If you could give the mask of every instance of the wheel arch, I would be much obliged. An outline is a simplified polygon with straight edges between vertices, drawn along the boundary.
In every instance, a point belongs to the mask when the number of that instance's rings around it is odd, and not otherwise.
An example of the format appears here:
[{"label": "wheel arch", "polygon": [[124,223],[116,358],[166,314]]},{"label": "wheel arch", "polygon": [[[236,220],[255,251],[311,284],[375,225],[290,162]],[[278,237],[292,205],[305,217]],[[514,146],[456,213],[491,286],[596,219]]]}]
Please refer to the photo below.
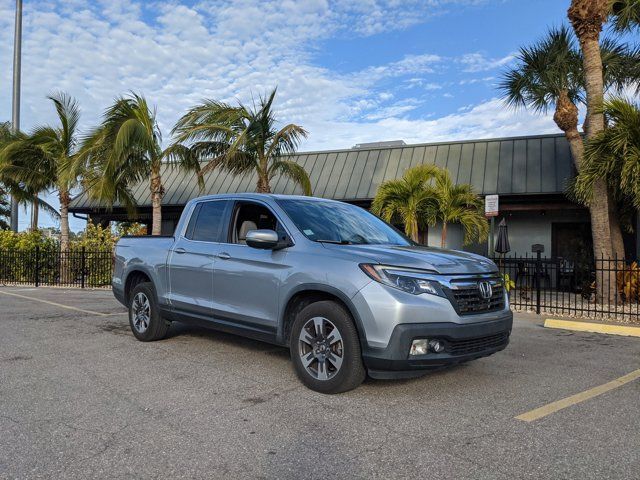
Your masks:
[{"label": "wheel arch", "polygon": [[134,289],[136,285],[146,282],[153,283],[149,274],[142,269],[136,268],[127,273],[125,280],[124,287],[124,296],[126,304],[128,305],[130,300],[130,292]]},{"label": "wheel arch", "polygon": [[298,286],[290,292],[284,305],[278,328],[278,339],[281,344],[288,345],[291,327],[297,313],[309,304],[325,300],[332,300],[342,305],[350,314],[354,321],[358,335],[363,351],[367,344],[366,335],[361,319],[353,303],[348,296],[336,288],[327,285],[319,284],[303,284]]}]

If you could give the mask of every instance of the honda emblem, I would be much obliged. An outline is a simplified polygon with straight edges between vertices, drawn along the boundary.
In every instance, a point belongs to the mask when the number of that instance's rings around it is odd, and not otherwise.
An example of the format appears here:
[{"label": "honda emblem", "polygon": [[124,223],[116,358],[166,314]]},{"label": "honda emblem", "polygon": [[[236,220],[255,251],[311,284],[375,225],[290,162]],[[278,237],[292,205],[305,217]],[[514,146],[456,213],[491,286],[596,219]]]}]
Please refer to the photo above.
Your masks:
[{"label": "honda emblem", "polygon": [[478,282],[478,287],[480,295],[483,299],[487,300],[491,299],[492,295],[492,287],[489,281],[480,281],[482,282]]}]

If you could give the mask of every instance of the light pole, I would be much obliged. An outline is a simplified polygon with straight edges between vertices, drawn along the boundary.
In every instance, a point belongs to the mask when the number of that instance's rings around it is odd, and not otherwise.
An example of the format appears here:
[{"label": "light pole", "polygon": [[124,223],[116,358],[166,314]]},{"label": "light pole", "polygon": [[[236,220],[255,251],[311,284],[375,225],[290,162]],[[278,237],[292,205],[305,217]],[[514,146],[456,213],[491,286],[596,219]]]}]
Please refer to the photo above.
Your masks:
[{"label": "light pole", "polygon": [[[16,0],[15,28],[14,47],[13,82],[12,113],[12,129],[16,134],[20,128],[20,99],[21,77],[21,53],[22,31],[22,0]],[[10,225],[12,231],[18,232],[18,203],[14,195],[11,199],[11,214]]]}]

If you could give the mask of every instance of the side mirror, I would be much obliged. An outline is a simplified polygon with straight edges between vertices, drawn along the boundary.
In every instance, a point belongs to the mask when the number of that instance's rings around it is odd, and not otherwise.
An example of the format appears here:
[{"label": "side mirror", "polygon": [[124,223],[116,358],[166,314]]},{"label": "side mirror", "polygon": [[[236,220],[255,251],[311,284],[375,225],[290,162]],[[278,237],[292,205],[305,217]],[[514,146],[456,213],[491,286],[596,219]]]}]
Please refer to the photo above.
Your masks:
[{"label": "side mirror", "polygon": [[246,233],[246,244],[252,248],[261,249],[274,249],[279,246],[279,240],[278,235],[275,231],[266,229],[260,230],[252,230]]}]

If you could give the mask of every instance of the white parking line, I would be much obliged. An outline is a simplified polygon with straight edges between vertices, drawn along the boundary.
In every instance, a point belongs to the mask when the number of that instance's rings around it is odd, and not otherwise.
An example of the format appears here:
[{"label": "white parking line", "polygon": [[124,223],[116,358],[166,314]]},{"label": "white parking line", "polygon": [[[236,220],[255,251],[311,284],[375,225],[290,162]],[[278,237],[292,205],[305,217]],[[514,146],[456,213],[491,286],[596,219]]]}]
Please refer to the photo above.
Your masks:
[{"label": "white parking line", "polygon": [[97,312],[89,310],[79,308],[45,300],[22,295],[5,291],[0,290],[0,294],[2,294],[15,297],[34,301],[58,307],[66,309],[99,316],[108,316],[121,315],[126,312],[107,313]]}]

